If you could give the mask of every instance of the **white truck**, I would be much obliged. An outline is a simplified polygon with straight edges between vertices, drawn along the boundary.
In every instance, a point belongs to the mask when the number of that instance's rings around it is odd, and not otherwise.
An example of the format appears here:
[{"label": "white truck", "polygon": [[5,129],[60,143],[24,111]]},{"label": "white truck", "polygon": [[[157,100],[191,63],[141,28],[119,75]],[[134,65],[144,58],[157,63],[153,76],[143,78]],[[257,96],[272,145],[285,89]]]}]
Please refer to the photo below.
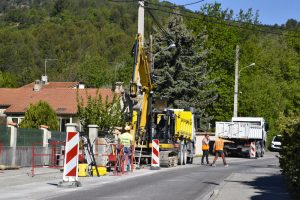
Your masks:
[{"label": "white truck", "polygon": [[256,157],[262,157],[265,152],[265,147],[267,135],[266,130],[266,124],[264,119],[260,117],[233,117],[231,122],[216,122],[215,133],[216,137],[220,136],[222,138],[227,140],[232,141],[232,143],[226,142],[224,145],[224,151],[225,155],[237,155],[241,156],[250,157],[250,150],[251,142],[255,142]]}]

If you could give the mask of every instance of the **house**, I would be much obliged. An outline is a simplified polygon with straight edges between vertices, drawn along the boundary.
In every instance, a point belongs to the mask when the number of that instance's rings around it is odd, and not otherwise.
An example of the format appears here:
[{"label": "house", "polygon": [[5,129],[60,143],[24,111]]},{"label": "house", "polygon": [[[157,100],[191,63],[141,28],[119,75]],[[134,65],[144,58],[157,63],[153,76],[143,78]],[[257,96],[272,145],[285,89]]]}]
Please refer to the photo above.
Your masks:
[{"label": "house", "polygon": [[81,130],[80,122],[77,116],[77,93],[85,101],[87,96],[86,94],[90,95],[94,97],[97,95],[97,91],[101,95],[104,100],[107,96],[110,101],[113,99],[114,93],[110,88],[87,88],[85,89],[83,84],[79,82],[49,82],[43,76],[42,78],[43,82],[38,80],[34,82],[19,88],[0,88],[0,116],[5,117],[7,123],[13,122],[17,124],[21,122],[24,117],[26,110],[30,105],[30,104],[34,104],[41,100],[48,102],[51,107],[55,110],[59,119],[60,131],[66,131],[65,123],[77,123],[79,126],[79,130]]}]

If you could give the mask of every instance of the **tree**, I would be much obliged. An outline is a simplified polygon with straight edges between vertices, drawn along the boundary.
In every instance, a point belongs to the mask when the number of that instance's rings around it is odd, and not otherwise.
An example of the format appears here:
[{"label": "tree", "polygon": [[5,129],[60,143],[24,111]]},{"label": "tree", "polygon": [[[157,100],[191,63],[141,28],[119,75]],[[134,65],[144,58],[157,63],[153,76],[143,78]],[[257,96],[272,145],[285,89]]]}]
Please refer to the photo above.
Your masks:
[{"label": "tree", "polygon": [[49,126],[49,129],[53,130],[57,130],[59,129],[59,125],[57,116],[55,112],[47,102],[43,101],[40,101],[35,104],[31,104],[25,113],[25,119],[21,121],[20,126],[20,127],[25,128],[34,128],[38,129],[41,125],[45,125]]},{"label": "tree", "polygon": [[91,95],[86,94],[86,100],[88,101],[84,102],[83,98],[77,95],[77,106],[78,110],[77,114],[79,118],[84,130],[87,131],[88,125],[98,125],[101,132],[105,132],[109,134],[114,130],[116,126],[124,126],[125,123],[124,118],[124,114],[121,109],[120,98],[115,95],[110,103],[107,96],[104,102],[103,102],[101,94],[97,93],[96,97],[92,97]]},{"label": "tree", "polygon": [[280,132],[282,136],[282,149],[280,153],[280,166],[283,170],[282,173],[286,176],[289,181],[292,188],[293,189],[300,195],[299,193],[300,189],[300,156],[299,158],[298,153],[300,150],[300,116],[298,112],[298,115],[292,115],[288,117],[281,116],[280,121]]},{"label": "tree", "polygon": [[5,87],[7,88],[16,87],[16,79],[12,74],[8,73],[4,73],[0,71],[0,87]]},{"label": "tree", "polygon": [[[175,108],[184,108],[195,107],[197,116],[204,118],[208,118],[206,108],[214,101],[215,96],[211,87],[213,81],[208,79],[208,75],[210,71],[206,61],[208,51],[205,47],[205,43],[207,39],[206,33],[202,32],[196,37],[192,35],[191,31],[187,29],[183,22],[183,18],[177,15],[175,15],[170,18],[166,28],[166,30],[170,36],[166,38],[166,35],[157,32],[154,36],[154,42],[157,55],[154,65],[158,75],[158,80],[156,83],[155,97],[163,97],[168,99],[168,106]],[[173,52],[162,50],[170,38],[175,42],[176,48]]]}]

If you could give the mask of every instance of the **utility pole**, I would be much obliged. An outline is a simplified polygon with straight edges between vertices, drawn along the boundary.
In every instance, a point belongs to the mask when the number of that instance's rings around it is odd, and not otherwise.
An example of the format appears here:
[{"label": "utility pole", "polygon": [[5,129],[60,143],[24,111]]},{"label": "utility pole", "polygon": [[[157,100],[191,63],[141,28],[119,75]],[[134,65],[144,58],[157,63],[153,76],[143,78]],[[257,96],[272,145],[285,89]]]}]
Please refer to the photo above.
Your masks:
[{"label": "utility pole", "polygon": [[233,117],[237,117],[238,111],[238,86],[239,72],[238,68],[239,62],[239,45],[236,45],[236,55],[235,72],[235,77],[234,94],[234,106]]},{"label": "utility pole", "polygon": [[151,34],[149,38],[150,40],[150,51],[149,58],[150,62],[151,72],[154,73],[154,67],[153,52],[153,38]]},{"label": "utility pole", "polygon": [[138,11],[138,33],[141,34],[142,38],[142,45],[144,41],[144,7],[145,3],[144,0],[139,0],[138,3],[139,6]]},{"label": "utility pole", "polygon": [[44,68],[45,72],[44,76],[47,76],[46,71],[47,67],[47,63],[48,61],[59,60],[57,59],[50,59],[46,58],[44,61]]}]

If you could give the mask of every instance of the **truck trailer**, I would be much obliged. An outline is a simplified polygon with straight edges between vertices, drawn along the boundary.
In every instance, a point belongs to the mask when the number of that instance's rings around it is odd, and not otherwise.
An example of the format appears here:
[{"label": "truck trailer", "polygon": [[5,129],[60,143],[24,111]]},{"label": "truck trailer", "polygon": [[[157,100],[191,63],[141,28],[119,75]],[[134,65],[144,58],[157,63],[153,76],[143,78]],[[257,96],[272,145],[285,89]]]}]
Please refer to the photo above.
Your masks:
[{"label": "truck trailer", "polygon": [[260,117],[233,117],[231,122],[216,122],[215,132],[216,136],[230,141],[233,143],[225,143],[224,147],[224,151],[225,155],[235,155],[239,156],[250,157],[251,147],[251,143],[255,143],[255,153],[256,157],[263,157],[265,151],[265,147],[267,135],[266,128],[266,124],[264,119]]}]

